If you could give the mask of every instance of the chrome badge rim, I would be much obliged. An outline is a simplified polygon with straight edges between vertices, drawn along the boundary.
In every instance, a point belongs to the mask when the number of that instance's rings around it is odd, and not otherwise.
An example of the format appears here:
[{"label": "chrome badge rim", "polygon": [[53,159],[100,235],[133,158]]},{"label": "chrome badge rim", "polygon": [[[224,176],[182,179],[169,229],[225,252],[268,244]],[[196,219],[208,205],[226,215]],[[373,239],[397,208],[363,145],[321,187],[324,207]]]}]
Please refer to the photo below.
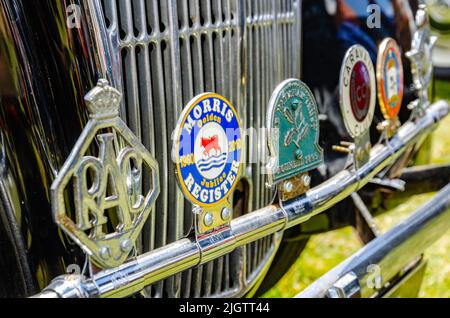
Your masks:
[{"label": "chrome badge rim", "polygon": [[340,81],[340,106],[345,125],[351,137],[355,138],[359,137],[369,130],[374,116],[376,101],[376,83],[374,67],[367,50],[360,45],[353,45],[347,52],[344,58],[341,70]]},{"label": "chrome badge rim", "polygon": [[226,201],[237,185],[241,173],[243,153],[242,139],[243,131],[240,118],[236,110],[230,102],[222,96],[214,93],[204,93],[194,98],[186,107],[181,116],[176,128],[172,154],[175,164],[178,182],[186,198],[193,203],[201,207],[215,207]]},{"label": "chrome badge rim", "polygon": [[401,54],[400,49],[396,41],[391,38],[387,38],[380,44],[377,62],[377,74],[378,96],[380,107],[385,119],[389,120],[397,118],[400,111],[403,99],[404,89],[404,74]]}]

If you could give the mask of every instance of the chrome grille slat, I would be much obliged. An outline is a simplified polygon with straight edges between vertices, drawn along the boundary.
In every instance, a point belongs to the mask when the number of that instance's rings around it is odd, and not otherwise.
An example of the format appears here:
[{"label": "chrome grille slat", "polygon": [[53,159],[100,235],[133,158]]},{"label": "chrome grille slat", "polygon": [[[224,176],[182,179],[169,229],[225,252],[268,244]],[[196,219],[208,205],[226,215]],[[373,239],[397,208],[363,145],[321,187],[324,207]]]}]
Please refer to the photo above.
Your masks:
[{"label": "chrome grille slat", "polygon": [[[192,228],[193,218],[191,206],[183,197],[177,186],[171,163],[171,135],[182,109],[195,95],[209,90],[223,95],[235,105],[242,118],[243,125],[259,128],[265,125],[266,107],[271,93],[280,81],[289,77],[299,77],[300,64],[299,47],[291,44],[298,42],[291,39],[299,30],[300,10],[294,10],[293,3],[301,0],[115,0],[93,0],[102,3],[107,24],[110,45],[117,55],[110,59],[119,61],[113,82],[125,94],[122,116],[160,163],[161,193],[142,236],[142,250],[146,251],[161,247],[186,235]],[[264,266],[263,262],[271,258],[275,250],[276,240],[272,237],[268,237],[210,263],[188,271],[146,289],[146,294],[155,297],[181,297],[230,296],[244,292]],[[252,210],[267,204],[272,198],[272,192],[265,187],[266,176],[262,175],[258,159],[263,157],[267,150],[256,142],[258,136],[250,135],[247,157],[254,163],[248,169],[253,200],[247,208]]]},{"label": "chrome grille slat", "polygon": [[222,290],[225,291],[230,287],[230,255],[226,255],[224,258],[224,265],[225,263],[223,276],[222,283]]},{"label": "chrome grille slat", "polygon": [[215,262],[209,262],[205,267],[205,271],[202,283],[203,287],[202,294],[201,292],[202,297],[209,297],[211,294],[213,279],[213,274]]},{"label": "chrome grille slat", "polygon": [[[171,136],[182,110],[182,96],[180,91],[182,86],[180,63],[179,39],[178,16],[178,10],[176,1],[163,2],[163,0],[160,4],[168,18],[167,25],[170,32],[170,38],[171,48],[170,53],[171,69],[171,95],[166,98],[171,97],[170,106],[168,110],[169,120],[167,133],[169,171],[172,170],[170,153],[172,145],[172,141]],[[169,194],[174,195],[174,199],[169,201],[169,241],[174,242],[184,236],[184,220],[185,214],[184,205],[184,198],[179,188],[174,173],[169,174]],[[169,297],[180,297],[180,287],[182,275],[179,274],[174,277],[167,280],[167,285],[166,292]]]},{"label": "chrome grille slat", "polygon": [[[182,88],[182,103],[184,104],[188,102],[189,98],[194,95],[194,84],[192,76],[193,72],[191,60],[192,60],[191,51],[190,40],[189,36],[186,36],[185,32],[189,23],[190,17],[189,12],[189,8],[187,0],[177,0],[178,11],[177,15],[179,20],[180,40],[179,38],[180,54],[180,61],[182,70],[181,74]],[[182,295],[186,298],[191,296],[191,286],[195,284],[197,271],[190,270],[182,274],[182,280],[185,284]],[[188,219],[192,222],[192,218],[189,218],[189,211],[186,207],[186,220]]]},{"label": "chrome grille slat", "polygon": [[[153,107],[154,103],[152,97],[145,88],[146,83],[152,83],[150,64],[150,58],[148,46],[144,46],[139,61],[140,66],[139,71],[140,84],[139,91],[141,95],[140,100],[142,115],[142,140],[145,145],[151,145],[150,152],[155,156],[155,140],[154,117]],[[150,218],[145,227],[143,233],[143,246],[144,250],[151,250],[155,248],[155,239],[154,235],[155,231],[155,223],[156,213],[153,211]],[[151,185],[145,184],[148,180],[144,180],[144,188],[148,189]]]},{"label": "chrome grille slat", "polygon": [[191,292],[190,297],[196,298],[200,298],[201,294],[202,279],[204,267],[203,265],[194,270],[193,273],[194,280],[193,281],[194,284],[192,289],[194,290],[193,293],[191,289]]},{"label": "chrome grille slat", "polygon": [[183,273],[182,274],[181,293],[181,297],[184,298],[188,298],[190,295],[192,280],[192,270],[190,270]]},{"label": "chrome grille slat", "polygon": [[[168,202],[167,192],[163,194],[163,190],[168,191],[168,175],[165,169],[169,169],[166,158],[167,150],[166,135],[164,135],[159,142],[156,143],[156,157],[160,165],[160,182],[162,191],[157,201],[155,213],[156,218],[155,223],[155,248],[163,246],[167,243],[167,224]],[[156,131],[166,131],[166,113],[160,110],[165,108],[164,88],[165,86],[164,80],[156,84],[157,79],[164,78],[162,63],[163,59],[161,50],[162,50],[160,43],[158,42],[154,44],[155,56],[153,57],[156,61],[156,73],[153,78],[154,80],[153,84],[158,87],[156,100],[159,100],[160,106],[158,110],[159,118],[155,123],[155,127]],[[156,288],[156,294],[161,296],[163,285],[161,282]]]},{"label": "chrome grille slat", "polygon": [[224,260],[223,258],[219,258],[219,259],[215,261],[214,272],[213,279],[214,277],[213,290],[213,294],[218,294],[221,290],[223,275]]}]

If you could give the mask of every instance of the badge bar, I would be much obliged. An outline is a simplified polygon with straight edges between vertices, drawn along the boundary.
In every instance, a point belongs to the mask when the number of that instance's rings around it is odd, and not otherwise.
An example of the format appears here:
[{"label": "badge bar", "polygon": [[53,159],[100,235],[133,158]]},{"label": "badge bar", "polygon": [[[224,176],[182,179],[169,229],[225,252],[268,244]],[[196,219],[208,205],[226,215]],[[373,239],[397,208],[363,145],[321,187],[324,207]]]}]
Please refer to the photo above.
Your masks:
[{"label": "badge bar", "polygon": [[362,188],[370,182],[373,176],[377,174],[394,162],[403,153],[418,140],[433,130],[436,124],[448,115],[450,108],[447,102],[441,101],[427,108],[422,118],[402,126],[392,138],[389,145],[379,145],[371,151],[372,162],[365,165],[358,170],[346,169],[331,179],[313,188],[303,195],[290,201],[283,210],[277,205],[272,205],[238,218],[231,221],[229,229],[226,233],[222,231],[212,234],[208,240],[201,240],[202,245],[191,239],[183,239],[168,245],[161,249],[149,252],[117,268],[97,273],[90,278],[86,278],[82,276],[63,276],[56,279],[36,297],[55,298],[116,297],[125,297],[133,294],[154,283],[193,267],[203,264],[226,254],[235,248],[245,245],[272,234],[296,226],[342,201],[352,193]]}]

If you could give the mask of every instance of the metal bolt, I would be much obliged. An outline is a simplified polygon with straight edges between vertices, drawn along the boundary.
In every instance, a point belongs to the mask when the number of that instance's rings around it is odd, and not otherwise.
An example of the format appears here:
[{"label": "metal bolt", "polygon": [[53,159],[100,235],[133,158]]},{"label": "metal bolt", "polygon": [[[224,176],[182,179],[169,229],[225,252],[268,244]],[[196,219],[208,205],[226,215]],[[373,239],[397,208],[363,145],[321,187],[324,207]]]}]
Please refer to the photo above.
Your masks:
[{"label": "metal bolt", "polygon": [[292,192],[293,190],[293,186],[292,182],[286,182],[284,185],[284,190],[288,193]]},{"label": "metal bolt", "polygon": [[102,247],[100,251],[100,255],[102,259],[107,260],[111,258],[111,253],[110,248],[105,246],[106,247]]},{"label": "metal bolt", "polygon": [[370,155],[371,149],[372,147],[370,142],[368,142],[365,147],[366,149],[366,153]]},{"label": "metal bolt", "polygon": [[133,246],[132,241],[130,239],[126,239],[122,241],[120,246],[121,246],[122,251],[125,252],[130,252],[132,250]]},{"label": "metal bolt", "polygon": [[309,187],[311,183],[311,177],[309,175],[305,175],[301,178],[303,179],[303,183],[305,187]]},{"label": "metal bolt", "polygon": [[214,217],[212,213],[209,212],[205,214],[204,219],[204,225],[206,225],[208,227],[212,226],[214,222]]},{"label": "metal bolt", "polygon": [[364,151],[362,149],[358,149],[356,157],[358,161],[362,161],[364,158]]},{"label": "metal bolt", "polygon": [[231,215],[231,210],[228,208],[224,208],[222,211],[221,215],[222,219],[222,220],[226,221],[230,219]]},{"label": "metal bolt", "polygon": [[296,159],[299,160],[301,160],[303,156],[303,153],[300,149],[296,151],[295,156],[296,154]]}]

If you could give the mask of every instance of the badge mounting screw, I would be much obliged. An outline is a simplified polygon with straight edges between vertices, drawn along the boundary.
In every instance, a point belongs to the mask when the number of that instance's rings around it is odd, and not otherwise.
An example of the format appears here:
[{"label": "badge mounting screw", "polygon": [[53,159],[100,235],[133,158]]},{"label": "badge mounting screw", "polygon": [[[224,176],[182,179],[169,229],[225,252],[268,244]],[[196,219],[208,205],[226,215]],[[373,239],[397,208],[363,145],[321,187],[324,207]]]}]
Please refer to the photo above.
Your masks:
[{"label": "badge mounting screw", "polygon": [[309,187],[311,184],[311,177],[308,175],[304,175],[302,179],[303,179],[303,182],[305,187]]},{"label": "badge mounting screw", "polygon": [[100,251],[100,256],[105,260],[107,260],[111,258],[111,252],[109,247],[102,247]]},{"label": "badge mounting screw", "polygon": [[228,208],[224,208],[222,211],[221,216],[224,221],[226,221],[230,219],[231,215],[231,210]]},{"label": "badge mounting screw", "polygon": [[284,186],[284,190],[288,193],[292,192],[293,190],[293,186],[292,182],[286,182]]},{"label": "badge mounting screw", "polygon": [[214,221],[214,215],[213,217],[212,213],[209,212],[205,214],[204,218],[204,222],[205,226],[209,227],[213,225]]},{"label": "badge mounting screw", "polygon": [[131,241],[132,240],[127,239],[122,242],[121,243],[121,248],[123,252],[130,252],[133,247],[133,245]]}]

